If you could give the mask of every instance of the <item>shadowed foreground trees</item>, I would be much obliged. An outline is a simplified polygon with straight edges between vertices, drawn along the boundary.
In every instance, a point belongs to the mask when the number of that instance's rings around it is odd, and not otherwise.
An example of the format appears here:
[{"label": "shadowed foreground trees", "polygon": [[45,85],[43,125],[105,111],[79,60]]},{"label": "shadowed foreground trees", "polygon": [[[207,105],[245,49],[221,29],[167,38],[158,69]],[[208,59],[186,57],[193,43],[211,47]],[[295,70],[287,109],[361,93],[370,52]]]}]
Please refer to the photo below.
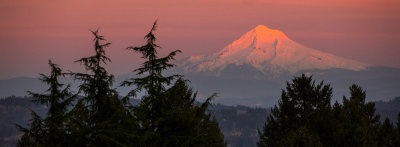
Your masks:
[{"label": "shadowed foreground trees", "polygon": [[[107,71],[104,67],[104,65],[112,61],[105,55],[105,48],[112,44],[107,42],[102,44],[101,42],[105,41],[104,37],[98,34],[98,31],[92,31],[94,38],[94,48],[95,54],[92,56],[82,58],[76,61],[83,65],[86,70],[86,73],[71,73],[74,78],[80,81],[79,90],[82,97],[78,101],[77,106],[72,111],[71,119],[73,128],[72,134],[79,134],[75,138],[85,138],[84,142],[78,142],[77,146],[119,146],[124,145],[124,142],[135,138],[133,134],[124,126],[135,126],[135,124],[128,124],[132,118],[120,99],[119,99],[117,91],[112,87],[114,80],[114,76]],[[85,133],[81,133],[80,131],[85,131]],[[73,122],[79,122],[76,124]]]},{"label": "shadowed foreground trees", "polygon": [[[187,86],[186,82],[181,75],[164,76],[162,72],[175,66],[169,62],[174,59],[174,56],[181,51],[177,50],[170,53],[165,57],[157,58],[157,49],[159,46],[155,43],[156,39],[153,33],[157,27],[157,22],[155,22],[151,30],[145,37],[147,43],[140,47],[128,47],[127,49],[142,53],[142,58],[147,60],[135,71],[138,77],[129,79],[120,85],[127,86],[135,85],[137,87],[128,93],[125,99],[130,97],[135,98],[143,89],[145,93],[139,106],[132,106],[131,109],[134,112],[140,126],[139,132],[144,135],[140,138],[140,142],[148,146],[225,146],[223,135],[218,126],[218,124],[215,120],[210,118],[210,114],[206,111],[214,95],[206,99],[205,103],[198,103],[196,100],[196,94],[193,94],[192,90]],[[175,80],[176,82],[170,88],[166,88]]]},{"label": "shadowed foreground trees", "polygon": [[69,91],[69,84],[62,90],[63,84],[59,84],[59,78],[64,76],[61,69],[55,64],[49,61],[49,65],[51,69],[51,72],[49,76],[41,74],[41,80],[49,86],[48,90],[49,94],[40,94],[31,92],[27,92],[36,99],[32,101],[42,104],[46,104],[49,108],[46,119],[42,119],[37,113],[31,110],[32,116],[30,127],[29,129],[24,128],[17,124],[17,126],[24,134],[18,144],[18,146],[59,146],[68,142],[67,135],[68,129],[64,123],[68,121],[67,118],[68,113],[67,111],[68,105],[69,107],[76,96]]},{"label": "shadowed foreground trees", "polygon": [[[39,102],[49,105],[48,115],[43,120],[32,110],[32,119],[27,129],[17,125],[24,133],[17,146],[226,146],[223,135],[220,130],[216,121],[211,116],[207,109],[214,95],[208,98],[203,104],[196,101],[196,96],[181,75],[163,76],[164,71],[175,66],[171,62],[179,50],[171,52],[168,56],[158,59],[156,47],[160,47],[155,44],[156,38],[153,33],[156,29],[156,21],[149,33],[145,36],[147,44],[140,47],[127,47],[142,54],[145,61],[140,68],[136,69],[137,76],[145,76],[137,78],[135,77],[123,82],[121,85],[135,87],[127,96],[120,98],[118,92],[113,88],[114,76],[107,71],[103,66],[112,61],[105,55],[105,50],[111,43],[102,43],[106,39],[93,30],[95,55],[77,60],[86,69],[86,73],[65,73],[56,65],[50,62],[52,70],[50,76],[42,75],[42,81],[50,85],[49,90],[44,94],[29,93]],[[67,74],[73,76],[79,83],[79,92],[74,95],[69,91],[69,86],[62,90],[63,85],[58,82],[58,78]],[[138,97],[138,92],[144,90],[145,94],[141,96],[141,101],[139,105],[133,105],[129,103],[129,99]]]},{"label": "shadowed foreground trees", "polygon": [[360,86],[354,85],[350,86],[350,98],[343,97],[343,104],[335,103],[332,107],[330,103],[332,95],[332,89],[330,85],[326,85],[322,82],[317,84],[309,77],[303,75],[300,77],[295,77],[291,83],[287,83],[286,90],[282,90],[282,95],[277,106],[272,109],[262,132],[259,131],[260,139],[257,145],[260,146],[400,146],[400,142],[399,131],[392,125],[387,118],[382,125],[379,121],[379,115],[375,115],[375,104],[370,102],[365,103],[366,93]]},{"label": "shadowed foreground trees", "polygon": [[317,84],[309,77],[302,75],[302,77],[298,77],[293,80],[293,83],[287,83],[286,91],[282,90],[281,98],[277,106],[276,106],[271,110],[271,114],[267,119],[267,125],[265,125],[263,134],[261,134],[261,138],[257,145],[262,146],[281,146],[287,143],[309,145],[307,144],[319,145],[322,138],[318,135],[317,131],[325,131],[323,130],[318,130],[314,131],[313,129],[317,126],[322,129],[327,128],[324,121],[328,121],[329,116],[322,115],[330,110],[330,102],[332,95],[332,88],[328,85],[324,85],[323,82]]}]

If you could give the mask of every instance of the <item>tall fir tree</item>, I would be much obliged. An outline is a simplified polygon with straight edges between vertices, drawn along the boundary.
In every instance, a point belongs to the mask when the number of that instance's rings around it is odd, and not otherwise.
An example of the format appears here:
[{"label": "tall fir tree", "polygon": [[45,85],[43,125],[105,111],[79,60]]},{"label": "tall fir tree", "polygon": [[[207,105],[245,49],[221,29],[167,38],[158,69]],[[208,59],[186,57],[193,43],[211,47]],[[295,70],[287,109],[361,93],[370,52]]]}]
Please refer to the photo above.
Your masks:
[{"label": "tall fir tree", "polygon": [[375,113],[375,104],[371,102],[365,102],[366,96],[366,92],[359,86],[354,84],[349,87],[350,91],[350,97],[348,100],[345,96],[343,99],[343,108],[344,114],[346,119],[342,119],[345,130],[346,128],[346,133],[344,136],[345,141],[342,143],[348,146],[376,146],[376,136],[377,132],[376,132],[379,128],[379,120],[380,116]]},{"label": "tall fir tree", "polygon": [[112,44],[108,42],[102,44],[101,42],[105,41],[104,36],[99,35],[97,30],[91,32],[94,36],[94,46],[95,54],[89,57],[85,57],[75,61],[81,63],[85,68],[87,72],[85,73],[73,73],[75,79],[82,81],[78,88],[83,96],[79,101],[77,105],[73,111],[75,115],[73,117],[77,123],[75,133],[85,135],[80,137],[87,139],[77,146],[124,146],[124,142],[134,135],[124,128],[127,121],[132,119],[130,114],[120,99],[119,99],[117,91],[112,87],[114,79],[114,76],[105,69],[103,65],[111,61],[112,60],[105,55],[105,48]]},{"label": "tall fir tree", "polygon": [[[260,132],[260,139],[257,145],[260,146],[280,146],[285,145],[294,146],[298,146],[298,144],[288,144],[287,140],[296,140],[291,143],[297,143],[301,142],[297,139],[307,139],[302,142],[315,143],[313,145],[317,146],[320,142],[324,143],[325,137],[320,135],[320,132],[328,132],[329,126],[326,126],[324,120],[326,121],[327,119],[325,114],[331,110],[330,102],[332,95],[332,89],[330,85],[326,85],[322,82],[317,84],[312,79],[312,77],[308,77],[303,74],[301,77],[295,77],[292,83],[287,83],[286,90],[282,90],[281,98],[276,106],[271,110],[271,114],[267,117],[267,121],[262,132]],[[309,142],[308,140],[318,140],[318,142]],[[286,136],[293,133],[292,138],[286,138],[292,136]],[[307,136],[298,136],[300,135],[309,135]]]},{"label": "tall fir tree", "polygon": [[[156,39],[154,32],[157,27],[157,20],[153,25],[150,31],[145,37],[147,43],[140,47],[128,47],[127,49],[142,53],[142,58],[147,60],[137,69],[133,71],[139,76],[143,76],[138,78],[132,78],[122,83],[121,86],[136,86],[136,88],[129,92],[125,99],[134,98],[142,91],[145,91],[138,106],[133,107],[134,114],[140,122],[141,132],[141,143],[147,146],[205,146],[209,145],[214,146],[225,146],[223,136],[215,120],[210,118],[210,115],[206,112],[210,101],[213,96],[207,99],[206,102],[201,104],[196,101],[196,94],[193,94],[191,89],[186,85],[186,81],[181,79],[181,75],[164,76],[163,73],[174,66],[171,62],[177,53],[182,52],[179,50],[173,51],[166,56],[161,58],[157,56],[157,48],[161,47],[155,43]],[[175,82],[172,86],[170,85],[174,80]]]},{"label": "tall fir tree", "polygon": [[257,145],[262,146],[353,146],[398,146],[398,135],[395,129],[388,119],[381,125],[379,121],[380,116],[375,113],[375,104],[371,102],[366,102],[366,92],[360,86],[353,84],[350,88],[350,98],[343,97],[343,104],[335,102],[331,108],[330,103],[330,98],[332,94],[332,90],[329,85],[323,85],[322,82],[316,86],[310,77],[303,76],[294,78],[293,83],[287,84],[286,91],[282,90],[282,95],[277,106],[273,108],[271,113],[268,117],[262,133],[260,132],[260,139]]},{"label": "tall fir tree", "polygon": [[158,121],[160,117],[162,102],[158,99],[162,93],[166,91],[165,86],[169,85],[179,75],[166,76],[162,75],[162,72],[175,66],[169,62],[173,60],[176,53],[181,52],[180,50],[173,51],[165,57],[161,58],[157,57],[157,52],[156,48],[160,47],[155,43],[156,39],[154,32],[157,27],[157,21],[155,21],[150,31],[145,37],[147,40],[146,44],[140,47],[129,47],[126,49],[141,53],[142,54],[142,58],[147,60],[137,69],[133,71],[139,76],[146,76],[139,78],[132,78],[121,83],[121,86],[136,86],[136,88],[129,92],[127,96],[124,98],[126,102],[130,98],[135,98],[140,91],[145,90],[145,94],[142,98],[140,103],[138,107],[132,107],[136,117],[142,122],[140,122],[142,130],[141,134],[145,134],[141,138],[142,143],[147,144],[158,143],[153,140],[160,137],[159,134],[155,133],[159,127],[158,125]]},{"label": "tall fir tree", "polygon": [[68,106],[72,105],[72,101],[77,97],[71,93],[69,89],[70,86],[68,85],[63,89],[64,85],[59,82],[59,78],[64,76],[61,69],[57,65],[53,63],[49,59],[49,65],[51,69],[51,72],[49,76],[42,74],[40,79],[49,86],[49,87],[45,94],[41,94],[28,91],[29,95],[34,96],[34,102],[42,104],[46,104],[49,108],[47,115],[45,119],[41,119],[39,115],[32,111],[31,129],[25,129],[20,126],[18,127],[25,133],[21,139],[18,144],[20,146],[61,146],[68,143],[67,137],[68,139],[67,128],[65,124],[67,117]]},{"label": "tall fir tree", "polygon": [[166,136],[160,138],[160,144],[163,146],[199,146],[197,145],[206,146],[225,146],[224,137],[215,119],[207,112],[210,102],[215,95],[212,96],[206,99],[205,103],[200,103],[196,101],[197,94],[193,93],[192,89],[188,87],[185,80],[179,78],[172,87],[167,89],[158,99],[160,102],[161,115],[158,119],[159,129],[155,132],[161,136]]}]

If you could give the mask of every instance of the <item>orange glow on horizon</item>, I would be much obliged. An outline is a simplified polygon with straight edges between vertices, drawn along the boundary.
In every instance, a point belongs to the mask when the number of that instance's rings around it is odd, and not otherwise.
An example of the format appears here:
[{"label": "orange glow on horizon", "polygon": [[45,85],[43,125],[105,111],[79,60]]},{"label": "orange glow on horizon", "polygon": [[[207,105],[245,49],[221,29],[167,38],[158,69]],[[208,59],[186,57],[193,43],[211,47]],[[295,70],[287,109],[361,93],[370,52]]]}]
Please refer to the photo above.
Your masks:
[{"label": "orange glow on horizon", "polygon": [[400,68],[400,51],[398,47],[400,43],[400,8],[400,0],[329,0],[325,1],[315,0],[306,0],[302,1],[284,0],[274,1],[268,0],[197,0],[193,1],[177,0],[167,1],[157,0],[139,1],[119,0],[115,1],[101,0],[96,1],[66,0],[54,1],[50,0],[36,1],[27,0],[11,1],[5,0],[0,2],[0,68],[4,70],[0,74],[0,79],[21,76],[35,76],[40,72],[47,69],[47,59],[52,59],[63,67],[73,70],[80,67],[71,63],[83,55],[91,54],[91,37],[88,30],[99,28],[101,32],[112,44],[107,52],[113,60],[113,64],[109,67],[116,75],[130,72],[137,61],[136,56],[126,52],[125,47],[132,45],[139,45],[144,42],[143,37],[148,30],[154,20],[159,19],[159,28],[156,33],[159,43],[163,47],[160,53],[164,53],[178,48],[184,52],[176,58],[182,59],[190,55],[195,55],[212,53],[221,49],[257,25],[263,25],[279,30],[295,41],[310,47],[348,58],[362,61],[377,65],[383,65]]}]

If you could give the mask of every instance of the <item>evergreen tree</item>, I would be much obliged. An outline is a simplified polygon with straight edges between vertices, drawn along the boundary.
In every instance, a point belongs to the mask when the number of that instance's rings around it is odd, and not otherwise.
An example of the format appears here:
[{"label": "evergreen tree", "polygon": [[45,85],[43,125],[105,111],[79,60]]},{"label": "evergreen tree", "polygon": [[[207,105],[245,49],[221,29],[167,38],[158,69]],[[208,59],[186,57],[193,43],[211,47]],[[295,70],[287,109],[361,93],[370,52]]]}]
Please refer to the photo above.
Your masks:
[{"label": "evergreen tree", "polygon": [[376,146],[376,134],[379,127],[379,115],[375,115],[375,104],[371,102],[365,103],[366,93],[359,85],[353,85],[349,87],[351,96],[348,100],[345,96],[343,99],[343,106],[344,114],[346,119],[343,119],[344,125],[346,132],[344,136],[345,141],[343,143],[349,146]]},{"label": "evergreen tree", "polygon": [[49,64],[51,68],[51,74],[48,76],[41,74],[41,80],[49,86],[47,94],[41,94],[35,93],[28,91],[29,94],[35,98],[33,101],[42,104],[46,104],[49,108],[47,116],[44,120],[39,117],[36,113],[32,111],[31,129],[25,129],[19,126],[24,133],[24,134],[19,143],[20,146],[60,146],[67,143],[66,137],[68,139],[67,129],[65,124],[67,117],[67,110],[76,96],[72,94],[69,90],[69,84],[62,90],[63,84],[59,83],[58,78],[64,76],[61,69],[55,64],[50,61],[49,60]]},{"label": "evergreen tree", "polygon": [[140,78],[132,78],[126,81],[125,81],[120,85],[125,86],[129,86],[134,85],[138,87],[129,93],[128,92],[128,97],[136,97],[137,93],[144,89],[146,90],[148,99],[143,99],[145,104],[154,102],[156,96],[165,91],[165,85],[169,85],[175,78],[179,77],[179,75],[165,76],[162,75],[162,72],[173,67],[174,65],[170,63],[174,58],[177,53],[181,52],[180,50],[176,50],[170,53],[166,57],[158,58],[157,56],[157,52],[156,48],[161,47],[155,44],[156,38],[153,33],[157,27],[157,20],[153,25],[152,29],[150,31],[144,38],[147,39],[147,44],[140,47],[129,47],[126,49],[132,50],[138,52],[142,54],[142,58],[147,60],[142,64],[140,68],[133,71],[138,73],[136,75],[142,75],[147,74],[147,76]]},{"label": "evergreen tree", "polygon": [[[83,96],[78,102],[77,106],[73,111],[75,115],[72,117],[77,124],[73,126],[77,127],[75,130],[77,134],[83,134],[81,137],[87,139],[81,143],[77,145],[81,146],[87,145],[90,146],[124,146],[124,142],[134,135],[127,131],[132,131],[124,128],[127,122],[131,122],[132,118],[122,102],[119,98],[116,90],[112,88],[114,77],[111,73],[110,75],[102,65],[112,61],[105,54],[105,48],[109,46],[111,43],[105,43],[103,44],[100,42],[105,41],[104,37],[99,35],[97,30],[91,32],[94,36],[94,43],[95,55],[82,58],[74,62],[79,62],[84,65],[84,66],[88,73],[73,73],[75,78],[81,81],[79,88],[80,92],[82,92]],[[130,124],[134,126],[136,124]]]},{"label": "evergreen tree", "polygon": [[154,22],[153,26],[150,31],[145,37],[148,43],[140,47],[129,47],[126,49],[141,53],[142,54],[142,58],[147,60],[137,69],[133,71],[139,76],[146,75],[141,78],[132,78],[121,83],[121,86],[136,86],[136,88],[129,92],[127,96],[124,98],[126,102],[130,98],[135,98],[140,91],[145,90],[146,93],[141,100],[141,102],[138,107],[133,107],[133,111],[135,112],[135,116],[140,120],[141,127],[143,132],[139,133],[145,135],[140,138],[142,138],[142,143],[147,144],[159,143],[155,139],[161,137],[155,133],[159,127],[157,122],[160,118],[162,102],[158,99],[165,90],[165,86],[170,84],[172,80],[179,75],[166,76],[162,76],[162,72],[174,66],[169,62],[174,59],[174,57],[180,50],[173,51],[165,57],[161,58],[157,57],[157,50],[155,49],[159,47],[156,43],[155,45],[156,38],[153,33],[156,29],[157,25],[157,22]]},{"label": "evergreen tree", "polygon": [[211,118],[211,114],[207,112],[207,110],[211,100],[215,95],[210,97],[202,104],[196,102],[196,93],[193,94],[192,89],[187,86],[186,81],[180,78],[175,83],[175,84],[159,97],[161,113],[158,119],[159,127],[156,133],[166,137],[161,137],[160,140],[162,146],[225,146],[224,137],[219,128],[215,118]]},{"label": "evergreen tree", "polygon": [[46,141],[47,141],[46,137],[48,137],[48,135],[44,121],[37,113],[31,110],[32,119],[30,121],[30,125],[29,123],[30,128],[25,128],[19,125],[17,125],[20,131],[24,133],[19,141],[18,140],[17,146],[21,147],[25,147],[29,146],[34,147],[42,147],[46,146]]},{"label": "evergreen tree", "polygon": [[398,134],[388,118],[382,126],[379,121],[379,115],[375,114],[375,104],[371,102],[365,102],[366,97],[366,93],[360,86],[356,85],[350,86],[350,98],[343,97],[343,106],[336,101],[331,108],[330,101],[332,90],[329,85],[323,85],[322,82],[316,86],[311,78],[303,76],[294,78],[293,83],[287,85],[286,91],[282,90],[282,95],[277,106],[273,108],[271,113],[267,118],[267,122],[262,133],[260,133],[260,139],[257,145],[260,146],[349,146],[398,146],[399,140]]},{"label": "evergreen tree", "polygon": [[[182,51],[177,50],[170,53],[165,57],[158,57],[156,48],[160,47],[155,43],[156,39],[154,32],[157,26],[157,22],[154,22],[153,26],[149,33],[145,36],[147,43],[140,47],[128,47],[127,49],[142,53],[142,58],[147,60],[137,69],[133,71],[139,76],[144,76],[137,78],[132,78],[122,83],[121,86],[136,86],[125,98],[125,102],[130,98],[135,98],[143,89],[146,93],[142,97],[139,105],[132,107],[135,116],[138,120],[141,128],[140,132],[141,136],[141,143],[147,146],[205,146],[209,145],[214,146],[225,146],[222,134],[215,119],[210,119],[210,115],[206,113],[209,103],[213,96],[207,99],[205,103],[199,104],[196,101],[196,94],[193,94],[192,90],[186,85],[186,81],[180,78],[180,75],[164,76],[163,72],[175,66],[170,63],[174,58],[175,54]],[[166,88],[177,78],[178,78],[172,87]]]},{"label": "evergreen tree", "polygon": [[[327,121],[329,116],[323,115],[328,113],[331,109],[330,102],[332,95],[332,89],[330,85],[326,85],[322,82],[316,85],[312,78],[313,77],[308,77],[303,74],[301,77],[297,77],[293,79],[293,83],[287,83],[286,90],[282,90],[282,94],[277,106],[272,109],[271,113],[268,117],[262,133],[260,133],[260,139],[257,145],[260,146],[281,146],[285,144],[285,138],[287,134],[294,133],[295,139],[304,139],[319,140],[315,138],[320,138],[322,143],[327,139],[323,138],[322,133],[327,133],[329,128],[323,120]],[[297,136],[299,135],[312,135],[310,136]],[[306,129],[299,129],[306,126]],[[314,142],[317,146],[320,143]]]}]

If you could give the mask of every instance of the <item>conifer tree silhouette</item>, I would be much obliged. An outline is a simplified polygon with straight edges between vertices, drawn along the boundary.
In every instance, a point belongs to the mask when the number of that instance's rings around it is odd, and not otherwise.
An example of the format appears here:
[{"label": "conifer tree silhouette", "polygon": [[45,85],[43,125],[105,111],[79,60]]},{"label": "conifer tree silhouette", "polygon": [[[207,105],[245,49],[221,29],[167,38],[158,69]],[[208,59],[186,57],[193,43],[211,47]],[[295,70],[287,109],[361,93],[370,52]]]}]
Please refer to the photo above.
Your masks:
[{"label": "conifer tree silhouette", "polygon": [[67,120],[67,113],[68,106],[72,105],[72,101],[77,97],[71,93],[69,89],[70,85],[66,85],[64,89],[61,88],[65,86],[59,82],[59,78],[65,75],[60,68],[49,60],[49,65],[51,69],[51,72],[49,76],[42,74],[40,79],[49,86],[46,94],[41,94],[28,91],[29,95],[34,96],[34,102],[42,104],[45,104],[50,107],[47,113],[47,117],[43,119],[36,113],[32,110],[32,118],[30,126],[30,129],[25,129],[18,125],[19,128],[25,133],[19,142],[19,146],[60,146],[66,143],[68,138],[67,129],[64,122],[68,121]]},{"label": "conifer tree silhouette", "polygon": [[91,146],[123,146],[125,137],[129,136],[124,127],[125,121],[131,119],[128,111],[124,106],[118,96],[118,92],[112,87],[114,80],[114,76],[105,69],[104,65],[112,61],[105,55],[105,48],[111,44],[110,42],[102,43],[101,42],[105,41],[104,36],[99,35],[98,30],[91,32],[94,36],[94,48],[95,54],[92,56],[82,58],[76,61],[82,64],[88,73],[72,73],[76,79],[82,81],[78,88],[83,96],[78,102],[75,113],[75,116],[85,116],[88,118],[77,118],[81,124],[86,124],[79,129],[87,131],[83,137],[87,139],[85,144]]},{"label": "conifer tree silhouette", "polygon": [[[140,47],[128,47],[127,50],[132,50],[141,54],[142,58],[147,60],[137,69],[133,71],[139,76],[143,77],[132,78],[121,83],[122,86],[137,86],[133,90],[129,92],[125,99],[138,97],[138,93],[144,90],[145,94],[142,96],[140,104],[133,108],[134,113],[138,120],[141,127],[141,141],[144,145],[151,146],[225,146],[223,135],[220,130],[216,121],[212,119],[210,114],[206,113],[211,100],[215,95],[211,96],[202,104],[196,102],[196,94],[187,86],[186,82],[181,75],[164,76],[163,73],[174,66],[171,62],[177,53],[181,52],[179,49],[171,52],[166,56],[161,58],[157,56],[157,50],[160,46],[155,43],[156,39],[154,32],[157,27],[157,21],[155,21],[150,31],[145,37],[147,40],[146,44]],[[174,80],[176,82],[170,86]]]}]

